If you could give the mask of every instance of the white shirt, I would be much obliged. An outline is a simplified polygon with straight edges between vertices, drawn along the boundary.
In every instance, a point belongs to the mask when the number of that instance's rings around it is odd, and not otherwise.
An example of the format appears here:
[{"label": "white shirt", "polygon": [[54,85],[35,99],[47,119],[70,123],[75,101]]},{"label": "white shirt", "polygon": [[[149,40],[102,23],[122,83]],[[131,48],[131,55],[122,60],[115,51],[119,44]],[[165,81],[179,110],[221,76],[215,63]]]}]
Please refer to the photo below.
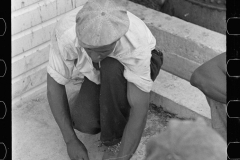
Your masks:
[{"label": "white shirt", "polygon": [[[74,67],[75,66],[77,70],[93,82],[100,85],[100,73],[93,66],[92,61],[84,49],[78,45],[75,29],[76,25],[76,16],[79,11],[75,11],[65,15],[57,24],[52,34],[50,47],[49,60],[47,71],[54,80],[60,84],[64,85],[68,83],[71,79]],[[150,75],[150,67],[151,51],[155,48],[156,40],[148,28],[143,21],[131,13],[127,12],[130,22],[129,30],[117,43],[114,52],[108,56],[118,60],[124,67],[124,72],[123,74],[127,81],[133,83],[140,89],[145,92],[150,92],[152,87],[153,82]]]}]

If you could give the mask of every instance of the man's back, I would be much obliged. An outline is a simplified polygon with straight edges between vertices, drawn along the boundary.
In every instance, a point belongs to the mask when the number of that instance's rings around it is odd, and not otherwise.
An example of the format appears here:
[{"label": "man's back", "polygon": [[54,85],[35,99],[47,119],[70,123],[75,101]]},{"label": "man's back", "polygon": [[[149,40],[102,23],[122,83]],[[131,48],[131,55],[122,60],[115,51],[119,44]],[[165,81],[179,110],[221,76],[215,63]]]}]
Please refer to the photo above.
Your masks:
[{"label": "man's back", "polygon": [[[140,19],[131,13],[127,12],[130,21],[130,25],[126,34],[118,40],[115,51],[108,56],[118,60],[124,65],[125,69],[125,78],[137,85],[140,89],[146,91],[151,91],[152,81],[150,77],[150,68],[146,68],[150,62],[151,56],[151,50],[155,49],[156,40],[144,22]],[[79,10],[75,10],[67,14],[59,20],[52,35],[52,46],[57,45],[52,48],[57,48],[59,56],[58,60],[59,59],[67,60],[68,62],[57,62],[53,52],[52,56],[50,50],[50,57],[49,61],[48,72],[54,77],[55,68],[63,68],[56,71],[64,76],[64,78],[71,79],[72,70],[74,65],[78,70],[81,73],[92,81],[98,84],[100,83],[99,78],[99,73],[95,71],[92,65],[92,61],[84,49],[84,48],[79,45],[78,41],[79,41],[76,35],[76,16]],[[57,78],[63,80],[57,80],[64,85],[69,81],[61,78]],[[60,63],[65,63],[65,67],[59,66]]]}]

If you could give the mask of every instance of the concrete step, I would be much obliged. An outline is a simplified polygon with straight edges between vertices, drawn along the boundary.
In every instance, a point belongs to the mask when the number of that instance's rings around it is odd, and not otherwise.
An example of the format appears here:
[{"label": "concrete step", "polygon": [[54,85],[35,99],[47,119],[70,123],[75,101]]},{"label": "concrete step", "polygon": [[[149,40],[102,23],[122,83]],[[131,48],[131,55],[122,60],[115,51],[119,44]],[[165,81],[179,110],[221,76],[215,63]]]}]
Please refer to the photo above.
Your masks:
[{"label": "concrete step", "polygon": [[204,94],[201,91],[194,87],[187,81],[169,73],[162,70],[161,69],[160,73],[155,81],[153,86],[152,89],[151,98],[151,102],[157,105],[157,106],[161,105],[166,111],[176,114],[178,118],[194,119],[199,116],[204,118],[207,122],[209,125],[210,123],[211,116],[210,111],[210,109]]}]

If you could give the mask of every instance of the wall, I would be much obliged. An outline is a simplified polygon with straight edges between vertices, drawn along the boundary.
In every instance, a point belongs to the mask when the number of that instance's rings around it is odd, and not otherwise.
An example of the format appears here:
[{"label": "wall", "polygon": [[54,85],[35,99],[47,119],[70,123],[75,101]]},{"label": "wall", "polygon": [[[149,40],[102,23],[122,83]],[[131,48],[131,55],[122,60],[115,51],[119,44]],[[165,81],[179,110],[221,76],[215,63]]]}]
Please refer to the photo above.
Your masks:
[{"label": "wall", "polygon": [[65,14],[75,9],[80,9],[81,7],[87,0],[12,0],[12,40],[12,94],[13,104],[22,100],[31,95],[33,95],[45,90],[46,88],[46,68],[48,60],[49,45],[50,35],[53,28],[58,20]]}]

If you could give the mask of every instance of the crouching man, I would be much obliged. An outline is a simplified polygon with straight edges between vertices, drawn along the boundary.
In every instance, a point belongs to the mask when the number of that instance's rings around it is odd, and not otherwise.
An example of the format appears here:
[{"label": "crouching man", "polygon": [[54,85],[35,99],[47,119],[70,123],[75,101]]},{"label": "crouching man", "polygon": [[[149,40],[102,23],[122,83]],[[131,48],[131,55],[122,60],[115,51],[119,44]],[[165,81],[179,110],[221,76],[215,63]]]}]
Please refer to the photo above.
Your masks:
[{"label": "crouching man", "polygon": [[195,70],[191,77],[190,83],[199,89],[206,95],[208,103],[209,103],[211,111],[212,126],[226,141],[227,137],[227,129],[226,100],[227,102],[226,95],[226,53],[222,53],[205,63]]},{"label": "crouching man", "polygon": [[[63,17],[57,24],[52,35],[50,48],[47,80],[48,100],[54,117],[61,131],[67,147],[68,154],[71,160],[89,159],[86,147],[77,137],[74,131],[74,128],[83,133],[94,134],[101,132],[100,140],[106,146],[120,146],[116,155],[108,151],[105,152],[103,159],[107,159],[114,156],[116,159],[127,160],[131,158],[138,146],[146,122],[149,103],[149,95],[152,85],[160,70],[163,61],[162,52],[155,50],[156,40],[144,22],[134,15],[126,10],[126,2],[117,0],[89,0],[80,11],[71,12]],[[71,78],[74,67],[85,76],[79,92],[74,99],[73,106],[69,107],[65,86]]]}]

